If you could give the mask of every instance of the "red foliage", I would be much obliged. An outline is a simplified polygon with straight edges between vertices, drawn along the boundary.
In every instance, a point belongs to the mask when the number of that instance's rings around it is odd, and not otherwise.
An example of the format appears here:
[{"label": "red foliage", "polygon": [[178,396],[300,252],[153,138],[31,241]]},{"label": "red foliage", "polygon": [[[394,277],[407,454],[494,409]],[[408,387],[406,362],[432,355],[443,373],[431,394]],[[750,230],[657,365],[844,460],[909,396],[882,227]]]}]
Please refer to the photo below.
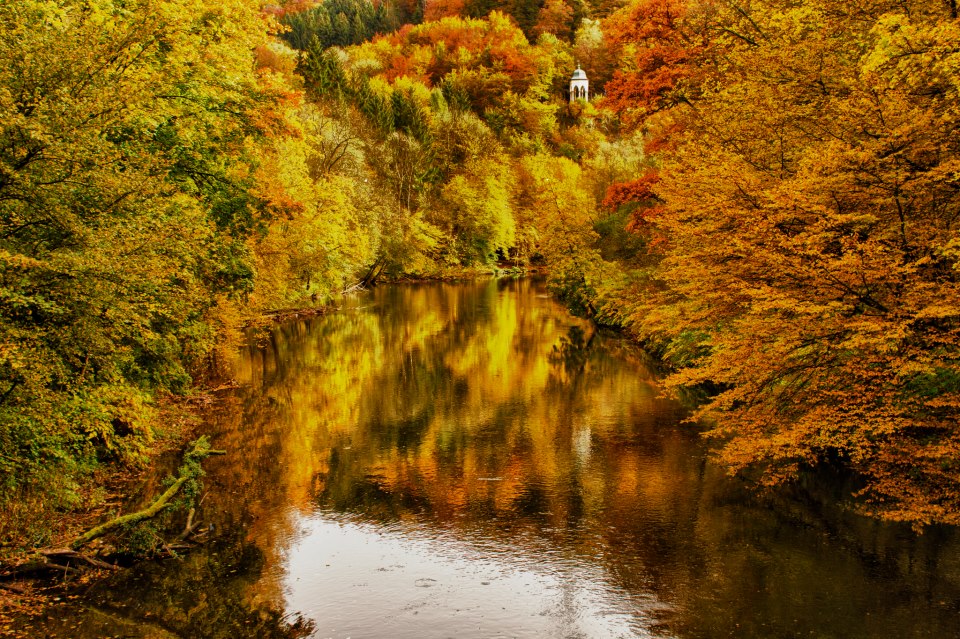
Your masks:
[{"label": "red foliage", "polygon": [[704,48],[689,34],[683,32],[686,3],[682,0],[639,0],[605,20],[604,27],[613,45],[622,48],[629,43],[635,47],[629,71],[619,70],[605,87],[606,94],[605,105],[620,114],[631,113],[648,114],[676,104],[680,99],[679,90],[698,75],[696,62]]},{"label": "red foliage", "polygon": [[641,206],[631,213],[630,219],[626,227],[627,231],[636,233],[645,229],[648,222],[662,213],[663,209],[662,202],[653,189],[660,180],[660,173],[656,170],[652,169],[636,180],[612,184],[608,188],[602,206],[610,210],[615,210],[624,204],[633,203],[646,203],[646,206]]},{"label": "red foliage", "polygon": [[429,81],[425,78],[420,77],[411,61],[409,57],[401,53],[398,53],[392,56],[389,66],[384,73],[385,78],[392,83],[398,78],[406,76],[407,77],[416,78],[422,81],[430,87]]},{"label": "red foliage", "polygon": [[664,211],[664,207],[660,205],[637,209],[632,213],[629,221],[626,226],[626,230],[633,233],[638,233],[643,230],[646,230],[647,226],[651,220],[661,215]]},{"label": "red foliage", "polygon": [[632,202],[641,202],[657,198],[652,188],[660,181],[659,171],[651,170],[634,181],[615,183],[609,186],[601,206],[610,210],[615,210],[621,205]]}]

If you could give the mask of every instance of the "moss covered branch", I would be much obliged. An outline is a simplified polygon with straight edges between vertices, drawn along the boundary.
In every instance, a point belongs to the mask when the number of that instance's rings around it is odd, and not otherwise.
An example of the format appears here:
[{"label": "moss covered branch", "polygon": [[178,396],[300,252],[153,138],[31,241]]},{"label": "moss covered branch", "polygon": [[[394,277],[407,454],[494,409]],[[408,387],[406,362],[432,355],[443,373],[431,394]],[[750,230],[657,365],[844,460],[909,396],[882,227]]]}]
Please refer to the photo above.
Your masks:
[{"label": "moss covered branch", "polygon": [[226,453],[223,451],[211,449],[208,440],[205,436],[193,442],[192,448],[184,455],[184,461],[179,470],[178,477],[168,489],[151,503],[148,507],[136,512],[123,515],[92,528],[71,543],[70,547],[75,550],[79,549],[93,540],[119,528],[129,526],[154,517],[174,503],[174,499],[186,484],[197,481],[203,472],[199,462],[210,455]]}]

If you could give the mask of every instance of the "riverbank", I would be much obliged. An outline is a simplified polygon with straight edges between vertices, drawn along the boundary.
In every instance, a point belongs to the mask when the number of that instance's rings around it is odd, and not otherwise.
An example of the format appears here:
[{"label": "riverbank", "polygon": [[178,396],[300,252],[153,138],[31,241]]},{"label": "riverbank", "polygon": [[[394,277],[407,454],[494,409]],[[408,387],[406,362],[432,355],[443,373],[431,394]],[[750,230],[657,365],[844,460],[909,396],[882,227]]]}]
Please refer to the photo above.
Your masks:
[{"label": "riverbank", "polygon": [[[148,561],[84,587],[78,600],[62,599],[31,624],[32,635],[55,639],[102,639],[109,636],[152,637],[156,627],[183,638],[285,639],[309,635],[416,639],[432,632],[469,639],[499,636],[737,637],[747,639],[800,635],[852,639],[882,636],[946,636],[956,625],[958,582],[956,531],[934,528],[919,536],[906,527],[856,517],[838,502],[842,486],[826,486],[813,497],[800,489],[757,492],[710,461],[706,444],[687,423],[685,407],[660,395],[659,380],[628,341],[604,334],[564,311],[541,283],[528,278],[378,287],[324,317],[279,323],[263,341],[239,352],[236,389],[220,396],[201,432],[230,454],[207,463],[202,519],[216,526],[207,543],[177,560]],[[302,616],[316,628],[299,636],[287,627]]]},{"label": "riverbank", "polygon": [[24,493],[21,500],[11,500],[0,514],[0,521],[4,522],[4,543],[0,550],[0,636],[7,636],[15,619],[35,616],[54,606],[75,598],[75,592],[113,573],[112,564],[121,569],[138,560],[132,556],[109,556],[117,546],[112,543],[102,544],[85,556],[89,561],[66,567],[35,565],[44,549],[65,549],[85,532],[114,517],[138,510],[161,494],[166,469],[175,467],[181,451],[196,435],[204,419],[203,414],[215,404],[219,392],[233,387],[221,379],[217,385],[206,384],[189,397],[164,396],[158,401],[157,432],[144,454],[144,461],[139,465],[104,464],[75,484],[73,508],[67,509],[49,507],[42,494]]},{"label": "riverbank", "polygon": [[[0,635],[7,633],[14,618],[38,614],[70,598],[75,590],[111,574],[108,569],[84,566],[82,572],[70,570],[59,573],[51,570],[23,571],[23,567],[35,561],[40,550],[66,547],[83,533],[111,517],[137,510],[159,494],[165,470],[175,468],[179,453],[197,434],[208,412],[215,408],[218,394],[236,386],[221,355],[197,382],[189,396],[164,395],[157,400],[152,437],[145,443],[137,464],[103,461],[89,474],[71,480],[69,501],[38,491],[23,491],[19,499],[10,499],[0,511]],[[245,321],[247,337],[287,321],[318,317],[342,308],[341,299],[325,305],[264,311]],[[508,269],[462,269],[431,277],[402,277],[383,280],[384,284],[436,281],[455,281],[502,275]],[[229,344],[218,349],[222,354]]]}]

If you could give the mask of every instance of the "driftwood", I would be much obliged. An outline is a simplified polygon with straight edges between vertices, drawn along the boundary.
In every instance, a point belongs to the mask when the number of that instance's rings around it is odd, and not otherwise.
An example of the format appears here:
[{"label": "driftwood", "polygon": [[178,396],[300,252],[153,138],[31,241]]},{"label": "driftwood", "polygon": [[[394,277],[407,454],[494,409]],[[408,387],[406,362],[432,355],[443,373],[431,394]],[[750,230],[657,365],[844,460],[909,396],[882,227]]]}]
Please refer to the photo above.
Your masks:
[{"label": "driftwood", "polygon": [[96,568],[111,570],[119,570],[118,566],[78,552],[69,548],[42,549],[40,553],[49,561],[57,563],[61,560],[82,562]]}]

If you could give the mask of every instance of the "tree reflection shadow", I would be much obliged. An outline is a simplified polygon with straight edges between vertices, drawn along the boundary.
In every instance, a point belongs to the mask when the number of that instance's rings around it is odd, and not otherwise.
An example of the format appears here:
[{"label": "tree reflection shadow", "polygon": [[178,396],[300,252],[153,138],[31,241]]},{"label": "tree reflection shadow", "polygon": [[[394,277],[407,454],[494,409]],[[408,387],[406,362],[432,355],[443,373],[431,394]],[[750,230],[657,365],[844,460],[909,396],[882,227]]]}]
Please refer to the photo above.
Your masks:
[{"label": "tree reflection shadow", "polygon": [[271,602],[256,601],[254,585],[263,577],[266,563],[263,551],[255,545],[244,540],[238,531],[226,538],[219,538],[209,547],[174,560],[147,562],[96,585],[85,597],[84,607],[51,610],[46,618],[36,620],[32,629],[39,636],[69,636],[75,639],[91,639],[112,636],[137,638],[158,637],[180,637],[196,639],[301,639],[314,633],[314,623],[299,616],[287,616]]},{"label": "tree reflection shadow", "polygon": [[588,338],[585,329],[577,324],[569,328],[567,335],[561,337],[559,345],[554,345],[549,357],[550,363],[562,367],[570,378],[574,378],[585,370],[596,332],[592,330]]}]

